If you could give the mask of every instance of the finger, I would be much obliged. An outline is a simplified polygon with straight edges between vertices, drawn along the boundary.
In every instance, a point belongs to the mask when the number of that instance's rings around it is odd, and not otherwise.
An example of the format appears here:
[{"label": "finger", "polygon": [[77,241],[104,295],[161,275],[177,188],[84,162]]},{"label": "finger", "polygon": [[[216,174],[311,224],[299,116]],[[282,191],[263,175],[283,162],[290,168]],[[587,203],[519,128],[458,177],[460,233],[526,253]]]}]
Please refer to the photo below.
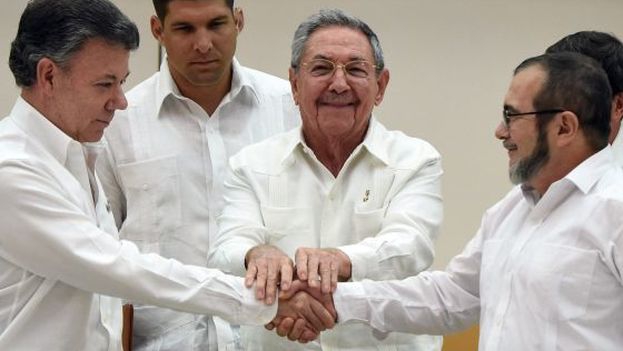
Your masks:
[{"label": "finger", "polygon": [[292,341],[294,341],[298,340],[301,336],[304,330],[305,330],[306,322],[303,318],[298,318],[295,322],[293,327],[288,335],[288,339]]},{"label": "finger", "polygon": [[316,288],[320,286],[319,281],[321,279],[319,275],[318,276],[319,262],[319,256],[316,254],[311,254],[313,255],[309,255],[307,268],[308,278],[308,283],[311,287]]},{"label": "finger", "polygon": [[277,286],[277,279],[279,267],[273,263],[268,265],[268,271],[266,283],[266,303],[270,305],[273,303],[276,296]]},{"label": "finger", "polygon": [[299,248],[296,252],[295,259],[295,263],[297,275],[299,279],[304,281],[307,280],[307,263],[308,257],[307,253],[305,249]]},{"label": "finger", "polygon": [[256,293],[256,298],[259,300],[264,300],[266,296],[267,273],[267,269],[265,264],[260,265],[256,265],[257,274],[256,275],[256,287],[255,285]]},{"label": "finger", "polygon": [[334,261],[332,257],[331,259],[327,260],[320,261],[319,269],[321,280],[320,279],[322,293],[328,293],[331,291],[332,279],[331,271],[331,267]]},{"label": "finger", "polygon": [[292,281],[288,290],[280,290],[279,295],[279,299],[289,300],[287,299],[289,299],[299,291],[305,289],[306,287],[306,283],[301,281],[297,279]]},{"label": "finger", "polygon": [[338,266],[339,266],[338,262],[334,261],[331,262],[330,273],[330,279],[331,283],[330,288],[330,292],[333,293],[337,289],[338,275]]},{"label": "finger", "polygon": [[290,332],[294,325],[294,319],[289,317],[288,317],[283,318],[283,319],[279,325],[277,325],[276,332],[278,335],[283,337],[287,336]]},{"label": "finger", "polygon": [[300,343],[307,343],[318,338],[319,334],[319,333],[309,328],[305,328],[299,340]]},{"label": "finger", "polygon": [[280,270],[281,279],[280,283],[280,287],[281,291],[287,291],[290,287],[293,277],[292,261],[289,259],[284,259],[284,263],[282,263]]},{"label": "finger", "polygon": [[278,322],[270,322],[264,326],[265,328],[266,329],[270,331],[274,329],[275,328],[275,324],[273,323],[277,323],[278,325]]},{"label": "finger", "polygon": [[245,275],[245,285],[248,289],[252,286],[257,274],[257,267],[253,261],[249,266]]},{"label": "finger", "polygon": [[307,321],[310,325],[318,331],[322,331],[326,330],[326,328],[323,320],[320,319],[315,311],[315,310],[320,308],[324,309],[322,304],[306,293],[305,295],[306,302],[308,307],[299,311]]},{"label": "finger", "polygon": [[333,328],[335,324],[335,320],[333,315],[319,302],[317,300],[313,300],[310,306],[314,314],[322,325],[323,329],[315,328],[318,330],[324,330]]}]

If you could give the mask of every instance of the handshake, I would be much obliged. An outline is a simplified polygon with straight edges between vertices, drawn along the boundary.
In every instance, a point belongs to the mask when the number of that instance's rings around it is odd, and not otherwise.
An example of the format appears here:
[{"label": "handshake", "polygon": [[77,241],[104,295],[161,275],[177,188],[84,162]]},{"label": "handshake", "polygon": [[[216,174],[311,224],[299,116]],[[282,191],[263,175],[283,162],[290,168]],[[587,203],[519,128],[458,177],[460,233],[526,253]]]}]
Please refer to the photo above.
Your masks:
[{"label": "handshake", "polygon": [[247,269],[245,277],[245,286],[252,287],[255,283],[255,294],[257,299],[263,301],[267,304],[272,304],[278,298],[278,309],[276,317],[264,327],[270,330],[275,330],[277,334],[290,340],[305,343],[317,338],[322,331],[333,328],[337,319],[337,313],[333,301],[332,294],[337,287],[337,282],[349,280],[351,273],[351,261],[345,253],[337,249],[298,248],[295,255],[296,264],[282,251],[278,248],[270,245],[259,245],[248,251],[245,258],[245,265]]}]

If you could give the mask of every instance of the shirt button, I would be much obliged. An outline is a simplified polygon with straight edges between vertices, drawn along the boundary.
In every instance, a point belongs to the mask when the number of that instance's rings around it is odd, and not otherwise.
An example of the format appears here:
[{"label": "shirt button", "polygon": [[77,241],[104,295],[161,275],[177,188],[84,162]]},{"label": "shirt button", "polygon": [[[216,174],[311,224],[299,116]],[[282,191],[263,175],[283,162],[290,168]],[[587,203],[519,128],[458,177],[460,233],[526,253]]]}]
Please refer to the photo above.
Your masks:
[{"label": "shirt button", "polygon": [[142,188],[145,192],[146,191],[149,189],[149,185],[147,184],[143,184]]}]

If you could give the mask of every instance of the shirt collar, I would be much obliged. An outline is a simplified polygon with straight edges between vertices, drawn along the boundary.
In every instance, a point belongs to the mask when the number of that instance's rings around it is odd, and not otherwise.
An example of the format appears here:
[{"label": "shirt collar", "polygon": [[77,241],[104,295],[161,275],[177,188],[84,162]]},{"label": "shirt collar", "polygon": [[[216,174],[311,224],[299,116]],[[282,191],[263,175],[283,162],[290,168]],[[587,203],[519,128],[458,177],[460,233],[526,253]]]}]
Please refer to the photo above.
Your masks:
[{"label": "shirt collar", "polygon": [[[187,99],[180,91],[172,77],[168,64],[166,55],[161,64],[159,77],[156,90],[156,109],[159,113],[167,98],[175,98],[180,100]],[[258,105],[260,101],[258,94],[252,83],[250,75],[246,74],[235,56],[232,61],[233,74],[232,75],[232,82],[230,90],[223,100],[227,99],[232,100],[242,96],[243,98],[245,91]]]},{"label": "shirt collar", "polygon": [[73,139],[66,134],[52,123],[22,97],[18,97],[10,115],[18,126],[26,133],[31,136],[48,152],[60,163],[67,166],[73,152],[80,152],[88,162],[90,167],[94,167],[96,157],[100,153],[104,146],[103,141],[86,143],[81,143]]},{"label": "shirt collar", "polygon": [[611,147],[608,145],[600,151],[594,154],[585,160],[565,176],[564,178],[575,184],[577,188],[585,194],[589,192],[591,188],[595,185],[607,170],[613,167],[615,164],[613,153]]},{"label": "shirt collar", "polygon": [[592,155],[577,166],[561,179],[551,184],[545,194],[541,196],[532,188],[524,184],[520,186],[525,199],[534,204],[551,192],[565,191],[570,191],[576,188],[586,195],[591,189],[609,169],[616,166],[613,153],[609,145],[600,151]]},{"label": "shirt collar", "polygon": [[[352,152],[354,154],[365,148],[368,152],[386,165],[389,165],[389,159],[387,151],[386,134],[386,128],[372,116],[369,121],[367,132],[362,143]],[[301,126],[289,132],[289,139],[286,144],[284,156],[281,163],[285,166],[293,162],[294,158],[294,152],[298,149],[305,153],[313,152],[305,142],[302,130],[302,126]]]}]

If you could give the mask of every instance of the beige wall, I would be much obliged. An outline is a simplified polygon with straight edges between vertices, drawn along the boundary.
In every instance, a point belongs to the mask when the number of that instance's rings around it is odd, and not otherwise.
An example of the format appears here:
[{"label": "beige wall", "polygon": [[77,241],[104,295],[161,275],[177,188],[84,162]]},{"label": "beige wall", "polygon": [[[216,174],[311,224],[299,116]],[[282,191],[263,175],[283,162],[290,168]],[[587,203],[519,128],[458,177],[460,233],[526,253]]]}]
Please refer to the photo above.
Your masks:
[{"label": "beige wall", "polygon": [[[513,68],[523,59],[540,53],[549,45],[566,34],[587,29],[608,31],[623,39],[623,1],[617,0],[329,0],[239,0],[246,14],[246,26],[239,39],[238,58],[245,64],[286,78],[289,59],[289,44],[297,23],[319,8],[341,8],[367,21],[379,35],[391,74],[390,84],[383,105],[375,112],[388,127],[428,140],[443,154],[444,180],[445,221],[437,245],[436,268],[442,268],[452,256],[459,252],[477,230],[482,212],[505,194],[510,187],[506,174],[507,160],[500,143],[493,138],[493,130],[500,119],[502,102]],[[152,12],[150,0],[115,0],[117,4],[141,26],[142,44],[131,60],[132,74],[128,82],[129,88],[156,70],[156,44],[149,33],[148,20]],[[9,48],[24,1],[5,1],[4,10],[0,15],[0,55],[5,63],[0,66],[0,115],[7,114],[18,92],[6,64]]]}]

